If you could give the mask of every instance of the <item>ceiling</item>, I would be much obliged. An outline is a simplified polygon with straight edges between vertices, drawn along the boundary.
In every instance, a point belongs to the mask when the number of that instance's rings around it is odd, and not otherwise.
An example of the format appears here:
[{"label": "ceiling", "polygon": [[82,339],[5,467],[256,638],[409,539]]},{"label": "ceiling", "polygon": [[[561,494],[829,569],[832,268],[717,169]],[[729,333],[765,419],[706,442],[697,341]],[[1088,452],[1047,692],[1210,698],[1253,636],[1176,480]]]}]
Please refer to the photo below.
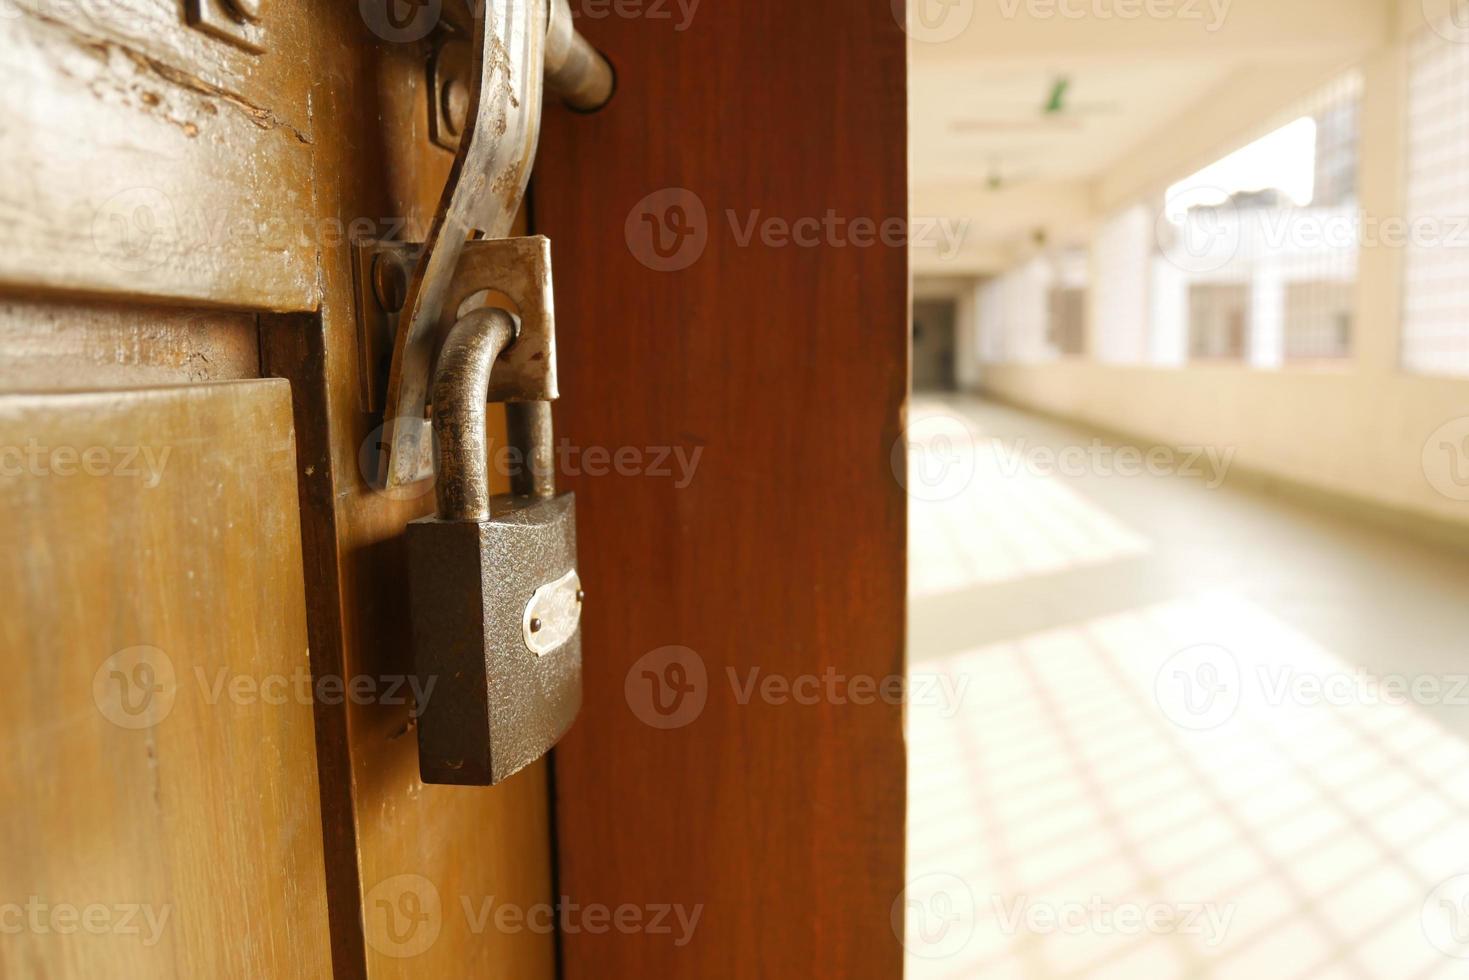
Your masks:
[{"label": "ceiling", "polygon": [[1218,0],[1173,0],[1177,10],[1218,11],[1212,22],[1148,19],[1127,22],[1095,14],[1122,0],[1070,0],[1068,9],[1093,12],[1083,17],[1040,16],[1059,7],[1034,0],[948,0],[964,29],[934,44],[910,33],[909,96],[910,179],[914,217],[966,221],[965,259],[930,268],[932,258],[915,248],[914,271],[987,273],[1025,249],[1040,228],[1085,233],[1101,188],[1125,182],[1127,166],[1155,146],[1168,150],[1177,130],[1206,128],[1214,103],[1237,87],[1267,87],[1272,72],[1299,72],[1302,65],[1338,66],[1382,43],[1392,33],[1398,0]]},{"label": "ceiling", "polygon": [[[1158,61],[1110,65],[1096,63],[1056,65],[1021,63],[1007,65],[915,62],[910,71],[910,175],[915,185],[990,185],[996,175],[1006,185],[1021,180],[1071,180],[1094,176],[1193,102],[1221,83],[1236,65],[1219,61],[1201,64]],[[1062,111],[1043,114],[1049,98],[1063,81]]]}]

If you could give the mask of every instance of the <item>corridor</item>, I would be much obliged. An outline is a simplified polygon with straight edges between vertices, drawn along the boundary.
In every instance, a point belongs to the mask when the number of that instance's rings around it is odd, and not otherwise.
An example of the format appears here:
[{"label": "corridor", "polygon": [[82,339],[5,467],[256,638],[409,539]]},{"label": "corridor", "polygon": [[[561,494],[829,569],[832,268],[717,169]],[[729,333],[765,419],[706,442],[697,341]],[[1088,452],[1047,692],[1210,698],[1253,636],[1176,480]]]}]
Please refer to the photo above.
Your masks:
[{"label": "corridor", "polygon": [[1171,448],[1098,439],[1093,433],[967,396],[917,397],[910,412],[909,888],[899,900],[906,911],[909,978],[1394,978],[1464,976],[1469,970],[1469,661],[1469,556],[1303,499],[1268,492],[1235,468],[1229,447]]}]

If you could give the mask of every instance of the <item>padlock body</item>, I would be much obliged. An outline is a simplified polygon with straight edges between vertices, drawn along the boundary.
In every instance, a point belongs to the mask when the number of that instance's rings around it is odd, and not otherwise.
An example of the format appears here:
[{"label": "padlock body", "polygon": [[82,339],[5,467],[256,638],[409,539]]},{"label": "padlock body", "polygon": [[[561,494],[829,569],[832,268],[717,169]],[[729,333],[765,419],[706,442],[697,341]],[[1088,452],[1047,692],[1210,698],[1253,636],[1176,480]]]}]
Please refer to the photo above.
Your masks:
[{"label": "padlock body", "polygon": [[419,691],[428,692],[417,719],[421,778],[428,783],[495,785],[544,755],[570,727],[581,705],[580,594],[576,571],[576,530],[573,494],[544,498],[498,496],[492,499],[490,519],[475,523],[426,518],[408,524],[412,635]]}]

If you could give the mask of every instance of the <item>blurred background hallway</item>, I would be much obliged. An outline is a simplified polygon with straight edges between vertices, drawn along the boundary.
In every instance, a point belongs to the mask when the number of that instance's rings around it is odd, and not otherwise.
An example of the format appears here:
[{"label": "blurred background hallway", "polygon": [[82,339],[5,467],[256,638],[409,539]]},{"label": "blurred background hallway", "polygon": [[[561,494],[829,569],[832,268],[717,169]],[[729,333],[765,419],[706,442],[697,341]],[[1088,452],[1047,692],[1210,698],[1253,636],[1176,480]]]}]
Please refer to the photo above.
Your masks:
[{"label": "blurred background hallway", "polygon": [[1225,451],[1125,441],[967,395],[918,396],[910,415],[910,781],[908,925],[909,977],[1328,978],[1462,976],[1469,951],[1469,658],[1469,558],[1456,548],[1297,493],[1276,494]]}]

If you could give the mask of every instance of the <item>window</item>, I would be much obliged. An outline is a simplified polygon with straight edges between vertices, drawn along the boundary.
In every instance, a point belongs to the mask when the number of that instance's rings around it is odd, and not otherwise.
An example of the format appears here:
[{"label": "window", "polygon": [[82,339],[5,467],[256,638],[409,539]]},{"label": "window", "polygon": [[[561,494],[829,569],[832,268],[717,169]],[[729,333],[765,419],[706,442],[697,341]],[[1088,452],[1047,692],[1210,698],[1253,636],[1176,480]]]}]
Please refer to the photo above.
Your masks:
[{"label": "window", "polygon": [[981,359],[990,362],[1035,363],[1085,352],[1085,311],[1088,254],[1085,249],[1057,249],[1046,253],[984,283],[979,290],[978,313]]},{"label": "window", "polygon": [[1049,296],[1049,325],[1048,338],[1053,348],[1062,355],[1076,356],[1085,353],[1085,313],[1086,291],[1082,286],[1052,285]]},{"label": "window", "polygon": [[1232,360],[1267,368],[1287,362],[1340,359],[1350,355],[1360,222],[1356,196],[1361,76],[1354,72],[1286,115],[1291,120],[1168,188],[1156,214],[1156,252],[1151,273],[1152,360],[1161,363],[1180,363],[1187,359]]},{"label": "window", "polygon": [[1406,181],[1406,227],[1403,288],[1402,363],[1408,370],[1469,376],[1469,246],[1469,133],[1469,45],[1451,42],[1427,28],[1411,43],[1409,57]]}]

